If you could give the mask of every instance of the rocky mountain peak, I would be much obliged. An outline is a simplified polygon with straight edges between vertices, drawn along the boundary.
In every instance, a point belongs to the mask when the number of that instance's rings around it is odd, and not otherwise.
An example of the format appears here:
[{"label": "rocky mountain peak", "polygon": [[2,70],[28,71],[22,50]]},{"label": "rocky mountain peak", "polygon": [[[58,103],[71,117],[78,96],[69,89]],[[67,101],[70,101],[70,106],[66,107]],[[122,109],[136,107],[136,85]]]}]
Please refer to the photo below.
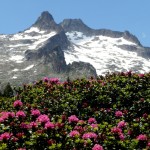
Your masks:
[{"label": "rocky mountain peak", "polygon": [[37,20],[33,25],[33,27],[37,27],[41,30],[51,30],[58,31],[59,30],[60,32],[61,28],[57,23],[56,25],[56,21],[55,23],[53,16],[47,11],[45,11],[41,13],[40,18],[39,16]]},{"label": "rocky mountain peak", "polygon": [[90,30],[90,28],[84,24],[82,20],[80,19],[64,19],[63,22],[60,23],[60,24],[65,31],[66,32],[74,31],[83,32],[88,32],[86,31]]},{"label": "rocky mountain peak", "polygon": [[137,37],[130,33],[129,31],[125,31],[124,33],[123,31],[123,37],[127,40],[135,43],[140,46],[142,46],[140,42]]}]

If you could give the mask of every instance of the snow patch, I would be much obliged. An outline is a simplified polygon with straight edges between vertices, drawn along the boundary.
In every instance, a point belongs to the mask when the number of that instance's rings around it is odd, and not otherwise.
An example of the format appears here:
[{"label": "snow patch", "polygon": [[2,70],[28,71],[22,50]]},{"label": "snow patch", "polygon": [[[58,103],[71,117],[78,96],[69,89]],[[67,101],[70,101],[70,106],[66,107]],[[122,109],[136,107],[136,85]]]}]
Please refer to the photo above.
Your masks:
[{"label": "snow patch", "polygon": [[13,76],[12,79],[17,79],[17,76]]},{"label": "snow patch", "polygon": [[11,71],[15,72],[19,71],[19,69],[14,69]]},{"label": "snow patch", "polygon": [[29,70],[35,66],[33,65],[31,65],[29,66],[22,70],[25,70],[23,71]]},{"label": "snow patch", "polygon": [[28,33],[35,32],[42,33],[42,34],[46,32],[41,30],[40,30],[36,27],[31,27],[31,28],[25,31],[24,33]]},{"label": "snow patch", "polygon": [[37,46],[40,46],[41,47],[43,43],[44,42],[55,35],[56,35],[56,32],[51,32],[51,33],[44,35],[40,35],[42,36],[38,39],[40,40],[35,41],[32,45],[27,48],[31,49],[36,49]]},{"label": "snow patch", "polygon": [[15,55],[11,56],[9,60],[18,62],[18,63],[22,62],[24,57],[20,55]]}]

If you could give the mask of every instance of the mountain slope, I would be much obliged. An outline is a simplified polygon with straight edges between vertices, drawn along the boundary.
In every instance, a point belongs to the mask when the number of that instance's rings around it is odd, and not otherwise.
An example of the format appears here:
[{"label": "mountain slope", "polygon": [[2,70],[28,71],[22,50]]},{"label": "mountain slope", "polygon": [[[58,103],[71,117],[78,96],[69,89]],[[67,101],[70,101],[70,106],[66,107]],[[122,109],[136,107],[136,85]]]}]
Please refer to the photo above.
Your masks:
[{"label": "mountain slope", "polygon": [[98,30],[92,29],[88,27],[79,19],[66,19],[61,23],[60,24],[66,33],[66,34],[68,38],[72,43],[71,47],[67,50],[64,51],[65,55],[66,61],[68,64],[73,62],[75,61],[79,61],[90,62],[96,69],[98,74],[103,74],[107,72],[122,71],[126,71],[131,70],[135,72],[146,72],[150,71],[150,48],[146,48],[142,46],[138,39],[133,35],[127,31],[123,32],[114,31],[103,29]]},{"label": "mountain slope", "polygon": [[[4,81],[15,82],[15,84],[19,82],[31,82],[45,76],[56,76],[61,78],[62,80],[67,78],[69,74],[68,69],[69,71],[71,66],[66,65],[63,49],[67,49],[70,43],[63,29],[60,25],[56,24],[52,16],[47,12],[43,12],[34,24],[29,28],[21,32],[15,34],[9,35],[0,35],[0,82]],[[79,76],[86,76],[86,74],[79,74]],[[91,75],[96,76],[96,70],[94,74],[88,74]]]},{"label": "mountain slope", "polygon": [[108,72],[133,70],[135,72],[148,72],[150,69],[150,48],[142,46],[139,40],[133,35],[127,31],[123,32],[113,31],[105,29],[92,29],[83,23],[82,19],[66,19],[58,25],[55,21],[52,16],[49,12],[43,12],[33,25],[27,29],[21,32],[15,34],[5,35],[0,34],[0,82],[4,81],[8,81],[17,84],[21,82],[31,82],[35,80],[39,79],[44,76],[59,77],[63,80],[69,76],[71,78],[95,76]]}]

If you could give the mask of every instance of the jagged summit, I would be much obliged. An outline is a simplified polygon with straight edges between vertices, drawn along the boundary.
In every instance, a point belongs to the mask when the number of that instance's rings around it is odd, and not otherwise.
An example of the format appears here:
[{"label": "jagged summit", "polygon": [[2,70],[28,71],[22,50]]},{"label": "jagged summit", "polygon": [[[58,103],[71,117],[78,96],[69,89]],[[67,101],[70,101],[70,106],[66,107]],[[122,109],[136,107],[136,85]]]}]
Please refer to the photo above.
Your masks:
[{"label": "jagged summit", "polygon": [[43,11],[45,12],[42,12],[40,16],[37,20],[33,25],[33,27],[37,27],[41,30],[51,30],[60,31],[62,28],[57,24],[56,23],[54,20],[53,16],[47,11]]},{"label": "jagged summit", "polygon": [[137,38],[137,37],[133,35],[128,31],[121,32],[117,31],[113,31],[108,29],[93,29],[89,27],[80,19],[64,19],[63,22],[60,23],[61,27],[63,28],[65,32],[69,32],[76,31],[81,32],[88,36],[97,35],[101,35],[110,37],[114,38],[118,38],[123,37],[123,38],[135,43],[139,45],[140,47],[141,45],[141,44]]},{"label": "jagged summit", "polygon": [[74,31],[83,32],[87,32],[92,29],[90,28],[86,25],[84,23],[81,19],[64,19],[63,22],[60,23],[60,24],[65,31],[66,32]]},{"label": "jagged summit", "polygon": [[140,46],[142,46],[140,42],[136,36],[132,34],[128,31],[124,31],[126,32],[123,32],[123,37],[127,40],[135,43]]}]

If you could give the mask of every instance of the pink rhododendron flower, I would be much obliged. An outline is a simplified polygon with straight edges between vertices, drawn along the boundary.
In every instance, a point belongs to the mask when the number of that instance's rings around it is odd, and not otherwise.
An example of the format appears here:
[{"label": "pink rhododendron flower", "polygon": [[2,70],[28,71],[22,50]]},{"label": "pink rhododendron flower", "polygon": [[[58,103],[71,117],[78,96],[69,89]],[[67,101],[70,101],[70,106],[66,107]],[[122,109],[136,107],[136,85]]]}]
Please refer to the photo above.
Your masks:
[{"label": "pink rhododendron flower", "polygon": [[97,134],[93,132],[87,132],[89,133],[84,133],[82,137],[84,139],[92,138],[96,139],[97,138]]},{"label": "pink rhododendron flower", "polygon": [[142,78],[146,75],[143,74],[138,74],[139,77]]},{"label": "pink rhododendron flower", "polygon": [[49,80],[49,78],[48,77],[44,77],[43,80],[44,82],[48,82]]},{"label": "pink rhododendron flower", "polygon": [[55,83],[55,84],[59,82],[59,79],[57,78],[51,78],[49,79],[50,83]]},{"label": "pink rhododendron flower", "polygon": [[131,135],[132,133],[132,131],[130,129],[128,132],[128,135]]},{"label": "pink rhododendron flower", "polygon": [[139,140],[143,141],[147,140],[147,136],[144,134],[140,134],[139,137],[138,135],[136,139]]},{"label": "pink rhododendron flower", "polygon": [[123,115],[122,111],[116,111],[115,114],[116,117],[122,117]]},{"label": "pink rhododendron flower", "polygon": [[20,100],[16,100],[13,104],[14,107],[19,107],[23,106],[23,104]]},{"label": "pink rhododendron flower", "polygon": [[68,117],[69,123],[75,122],[76,123],[80,120],[75,116],[77,115],[70,115],[72,116]]},{"label": "pink rhododendron flower", "polygon": [[29,125],[23,122],[20,124],[20,127],[24,129],[28,129],[29,127]]},{"label": "pink rhododendron flower", "polygon": [[119,136],[120,140],[122,140],[122,142],[125,138],[125,136],[121,133]]},{"label": "pink rhododendron flower", "polygon": [[50,122],[47,122],[45,125],[45,129],[51,129],[55,128],[55,127],[54,123]]},{"label": "pink rhododendron flower", "polygon": [[89,124],[96,123],[97,123],[96,119],[94,118],[89,118],[88,121]]},{"label": "pink rhododendron flower", "polygon": [[111,129],[111,132],[115,134],[121,134],[122,132],[122,130],[120,128],[116,127],[115,127]]},{"label": "pink rhododendron flower", "polygon": [[34,128],[38,127],[37,123],[36,122],[32,122],[29,124],[29,128]]},{"label": "pink rhododendron flower", "polygon": [[84,128],[81,126],[75,126],[74,129],[75,130],[79,131],[80,133],[84,131]]},{"label": "pink rhododendron flower", "polygon": [[16,134],[17,139],[18,138],[22,138],[24,135],[24,133],[22,132],[20,132]]},{"label": "pink rhododendron flower", "polygon": [[98,124],[93,124],[92,122],[91,127],[94,128],[98,128]]},{"label": "pink rhododendron flower", "polygon": [[119,122],[117,127],[122,128],[126,126],[126,122],[125,121],[121,121]]},{"label": "pink rhododendron flower", "polygon": [[16,149],[19,150],[26,150],[26,148],[18,148],[20,149]]},{"label": "pink rhododendron flower", "polygon": [[7,132],[4,133],[0,135],[0,140],[9,140],[12,135],[13,134],[11,134]]},{"label": "pink rhododendron flower", "polygon": [[104,150],[102,146],[98,144],[95,144],[93,148],[91,149],[94,150]]},{"label": "pink rhododendron flower", "polygon": [[9,118],[13,118],[15,115],[15,113],[13,112],[1,112],[0,115],[0,122],[3,122]]},{"label": "pink rhododendron flower", "polygon": [[2,122],[6,120],[7,118],[8,120],[8,113],[6,112],[1,112],[0,115],[0,122]]},{"label": "pink rhododendron flower", "polygon": [[35,116],[39,116],[41,114],[39,110],[37,109],[33,109],[35,110],[31,110],[31,115]]},{"label": "pink rhododendron flower", "polygon": [[15,113],[13,112],[8,112],[8,117],[11,118],[15,117]]},{"label": "pink rhododendron flower", "polygon": [[0,123],[4,122],[5,119],[1,117],[0,119]]},{"label": "pink rhododendron flower", "polygon": [[19,139],[13,136],[11,138],[12,143],[13,142],[17,142],[18,140]]},{"label": "pink rhododendron flower", "polygon": [[18,111],[16,114],[16,116],[22,118],[26,117],[26,113],[25,115],[24,111]]},{"label": "pink rhododendron flower", "polygon": [[76,130],[74,130],[70,132],[69,135],[71,137],[79,136],[81,134]]},{"label": "pink rhododendron flower", "polygon": [[56,122],[55,125],[56,128],[62,128],[64,125],[64,123]]},{"label": "pink rhododendron flower", "polygon": [[51,120],[49,118],[48,116],[44,114],[45,115],[40,115],[37,119],[37,121],[41,123],[45,123]]}]

